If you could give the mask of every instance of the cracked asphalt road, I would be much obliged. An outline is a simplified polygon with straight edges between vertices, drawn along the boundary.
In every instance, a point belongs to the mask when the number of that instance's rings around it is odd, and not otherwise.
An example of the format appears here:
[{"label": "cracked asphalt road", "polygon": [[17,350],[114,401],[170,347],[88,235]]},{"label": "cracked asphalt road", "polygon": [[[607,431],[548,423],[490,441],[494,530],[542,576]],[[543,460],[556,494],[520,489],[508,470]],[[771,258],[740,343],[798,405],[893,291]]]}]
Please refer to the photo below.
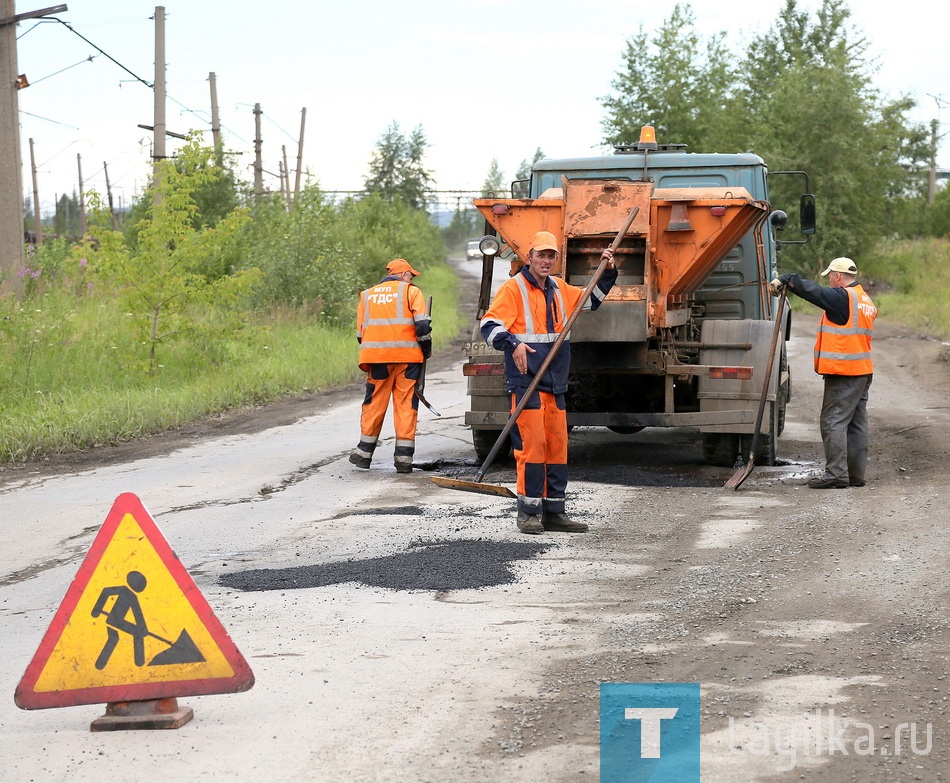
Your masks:
[{"label": "cracked asphalt road", "polygon": [[[595,781],[598,777],[598,688],[602,682],[699,682],[702,689],[702,764],[704,781],[946,781],[950,775],[947,674],[950,615],[947,563],[950,354],[946,345],[879,320],[874,343],[876,371],[869,404],[872,438],[868,487],[818,492],[802,485],[822,459],[817,423],[821,384],[809,367],[815,313],[797,311],[789,355],[795,386],[777,467],[758,467],[736,493],[722,487],[733,471],[703,465],[697,433],[648,430],[628,437],[593,429],[572,432],[569,509],[592,527],[587,535],[520,536],[510,500],[437,488],[428,479],[433,469],[464,476],[473,453],[462,420],[466,403],[457,355],[442,356],[430,368],[427,390],[442,419],[421,412],[416,463],[430,468],[399,477],[390,465],[391,439],[368,474],[345,461],[358,430],[359,391],[350,389],[227,418],[123,448],[0,471],[0,646],[2,687],[10,696],[0,710],[1,779],[91,781],[168,776],[232,780],[467,781]],[[246,693],[185,698],[196,718],[178,731],[89,733],[88,724],[105,710],[98,705],[26,712],[14,707],[12,694],[112,503],[122,491],[138,494],[254,671],[257,685]],[[544,544],[545,551],[511,562],[511,581],[464,589],[406,589],[334,579],[306,588],[247,592],[222,584],[235,574],[262,569],[343,569],[359,561],[396,563],[422,541]],[[807,743],[819,724],[841,743],[834,754]],[[494,465],[485,480],[513,485],[513,466]]]}]

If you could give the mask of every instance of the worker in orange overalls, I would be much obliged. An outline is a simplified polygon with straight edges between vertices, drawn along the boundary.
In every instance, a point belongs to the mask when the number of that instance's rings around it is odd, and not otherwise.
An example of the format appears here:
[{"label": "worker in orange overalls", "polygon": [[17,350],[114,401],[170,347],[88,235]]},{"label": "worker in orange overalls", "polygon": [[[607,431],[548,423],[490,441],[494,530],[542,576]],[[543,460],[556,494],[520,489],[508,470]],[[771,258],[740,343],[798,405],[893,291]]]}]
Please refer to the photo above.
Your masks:
[{"label": "worker in orange overalls", "polygon": [[365,392],[361,415],[361,434],[359,442],[348,460],[359,468],[369,469],[386,413],[392,398],[395,435],[394,463],[397,473],[411,473],[418,413],[418,400],[414,392],[424,361],[431,353],[431,323],[422,292],[412,281],[419,274],[406,260],[396,258],[387,265],[387,275],[376,285],[361,292],[357,313],[357,339],[360,344],[359,367],[367,373]]},{"label": "worker in orange overalls", "polygon": [[871,347],[873,324],[878,312],[870,297],[856,281],[858,271],[853,259],[841,257],[833,260],[821,275],[830,277],[828,287],[794,274],[782,274],[770,283],[770,291],[777,297],[784,287],[824,310],[818,328],[814,350],[815,371],[824,377],[824,391],[820,427],[826,457],[825,474],[808,479],[807,486],[818,489],[865,487],[869,444],[867,405],[873,374]]},{"label": "worker in orange overalls", "polygon": [[[481,321],[481,333],[488,344],[505,354],[506,389],[510,396],[510,410],[514,411],[547,356],[552,345],[582,297],[584,290],[550,275],[559,257],[558,241],[550,232],[540,231],[533,236],[525,265],[502,285]],[[586,532],[587,524],[569,518],[565,513],[565,497],[567,482],[567,431],[565,397],[570,367],[570,345],[568,337],[562,344],[510,432],[516,462],[518,506],[517,527],[520,532],[533,534],[545,531]],[[607,260],[605,270],[584,307],[596,311],[618,278],[612,251],[607,247],[601,257]]]}]

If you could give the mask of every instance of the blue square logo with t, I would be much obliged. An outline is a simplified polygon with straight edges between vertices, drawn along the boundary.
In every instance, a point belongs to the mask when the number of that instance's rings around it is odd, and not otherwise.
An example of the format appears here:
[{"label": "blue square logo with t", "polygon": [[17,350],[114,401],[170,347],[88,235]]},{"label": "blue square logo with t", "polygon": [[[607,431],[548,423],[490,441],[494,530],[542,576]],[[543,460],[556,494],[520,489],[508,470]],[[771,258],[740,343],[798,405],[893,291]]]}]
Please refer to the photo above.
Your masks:
[{"label": "blue square logo with t", "polygon": [[600,689],[600,783],[700,783],[700,685],[696,683],[602,683]]}]

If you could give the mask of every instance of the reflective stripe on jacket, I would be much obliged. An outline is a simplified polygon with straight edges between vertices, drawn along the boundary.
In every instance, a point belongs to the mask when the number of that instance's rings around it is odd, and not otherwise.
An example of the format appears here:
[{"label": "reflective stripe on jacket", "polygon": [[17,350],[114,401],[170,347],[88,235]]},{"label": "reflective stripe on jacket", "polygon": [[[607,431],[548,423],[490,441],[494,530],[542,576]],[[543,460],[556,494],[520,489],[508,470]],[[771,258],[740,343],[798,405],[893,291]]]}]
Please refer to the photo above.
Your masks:
[{"label": "reflective stripe on jacket", "polygon": [[[542,291],[527,266],[502,285],[481,321],[481,334],[488,344],[505,353],[506,387],[508,392],[516,392],[527,387],[545,360],[553,343],[584,293],[584,288],[573,286],[558,278],[547,277]],[[557,394],[566,393],[570,366],[570,337],[566,336],[562,346],[538,384],[539,390]],[[609,292],[618,276],[616,270],[605,270],[583,309],[596,310]],[[512,352],[522,341],[535,350],[527,353],[528,372],[523,376],[514,364]]]},{"label": "reflective stripe on jacket", "polygon": [[856,376],[872,374],[871,344],[873,324],[878,312],[872,301],[859,284],[845,288],[849,298],[849,316],[846,324],[838,325],[828,320],[827,313],[823,313],[818,329],[814,349],[814,364],[816,372],[823,375],[835,375]]},{"label": "reflective stripe on jacket", "polygon": [[387,277],[377,285],[362,292],[357,311],[357,338],[360,342],[359,361],[361,369],[366,370],[369,364],[384,363],[419,363],[423,361],[423,354],[418,341],[431,333],[430,316],[426,311],[423,294],[418,287],[392,277]]}]

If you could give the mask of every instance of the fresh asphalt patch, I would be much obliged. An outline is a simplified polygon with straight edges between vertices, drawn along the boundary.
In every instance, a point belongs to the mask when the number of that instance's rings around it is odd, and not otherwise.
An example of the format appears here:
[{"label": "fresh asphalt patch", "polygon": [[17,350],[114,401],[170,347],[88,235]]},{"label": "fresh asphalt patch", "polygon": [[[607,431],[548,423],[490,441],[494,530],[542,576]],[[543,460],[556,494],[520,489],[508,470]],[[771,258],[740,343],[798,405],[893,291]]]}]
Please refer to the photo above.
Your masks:
[{"label": "fresh asphalt patch", "polygon": [[385,556],[285,568],[248,570],[224,575],[219,580],[222,585],[244,591],[262,591],[313,588],[351,582],[399,591],[450,591],[512,584],[517,579],[512,567],[515,562],[538,557],[553,545],[544,543],[462,539],[417,542],[407,551]]}]

